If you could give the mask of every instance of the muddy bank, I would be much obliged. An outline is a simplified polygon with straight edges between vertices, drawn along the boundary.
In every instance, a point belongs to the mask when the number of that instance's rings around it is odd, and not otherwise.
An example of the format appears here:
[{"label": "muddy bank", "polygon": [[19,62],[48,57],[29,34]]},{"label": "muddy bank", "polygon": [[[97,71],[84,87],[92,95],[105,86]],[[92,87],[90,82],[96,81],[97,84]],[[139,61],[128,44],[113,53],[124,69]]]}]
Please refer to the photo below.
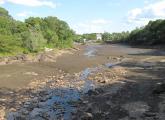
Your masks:
[{"label": "muddy bank", "polygon": [[93,75],[89,76],[89,78],[96,81],[101,83],[100,87],[94,90],[89,91],[80,101],[77,105],[78,109],[73,118],[75,120],[114,120],[164,120],[165,118],[165,80],[165,56],[153,57],[154,56],[147,58],[141,58],[135,59],[131,57],[131,58],[118,64],[114,66],[111,66],[108,70],[106,69],[98,72]]},{"label": "muddy bank", "polygon": [[4,65],[11,64],[19,63],[32,62],[30,63],[34,62],[32,63],[37,62],[55,62],[57,57],[61,56],[61,55],[66,53],[69,54],[70,52],[70,54],[74,51],[72,50],[77,50],[76,48],[74,49],[59,50],[57,49],[50,49],[46,48],[49,50],[46,50],[43,52],[31,54],[22,54],[14,56],[2,57],[0,57],[0,65]]}]

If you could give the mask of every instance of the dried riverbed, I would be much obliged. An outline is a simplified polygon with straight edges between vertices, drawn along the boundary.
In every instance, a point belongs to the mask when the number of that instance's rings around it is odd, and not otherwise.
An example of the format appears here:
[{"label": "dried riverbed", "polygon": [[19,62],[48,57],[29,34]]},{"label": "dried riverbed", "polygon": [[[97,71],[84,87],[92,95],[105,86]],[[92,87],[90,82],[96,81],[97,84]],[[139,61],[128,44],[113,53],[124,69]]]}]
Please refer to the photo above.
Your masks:
[{"label": "dried riverbed", "polygon": [[[0,79],[1,83],[0,94],[0,119],[5,118],[9,120],[31,120],[56,120],[85,119],[93,119],[95,120],[97,115],[106,115],[99,119],[108,119],[117,120],[120,118],[108,115],[117,111],[116,114],[121,112],[124,118],[126,119],[130,107],[127,107],[127,104],[123,104],[123,107],[116,107],[115,111],[109,109],[114,107],[110,105],[112,101],[107,97],[118,93],[131,79],[127,78],[136,78],[135,73],[131,72],[133,70],[138,70],[142,71],[146,69],[147,70],[153,66],[158,66],[157,62],[161,62],[161,65],[164,65],[164,52],[148,49],[144,49],[132,48],[128,46],[116,45],[87,45],[85,46],[78,46],[79,49],[70,51],[73,54],[65,54],[61,56],[56,58],[56,62],[25,63],[15,64],[0,66]],[[141,105],[145,106],[146,102],[140,100]],[[98,105],[102,100],[108,104],[103,104]],[[103,109],[106,105],[110,104],[109,108]],[[94,111],[93,110],[99,109],[100,113],[96,114],[99,111]],[[157,69],[153,67],[154,68],[153,73]],[[121,111],[117,108],[123,108]],[[159,77],[164,79],[164,76]],[[85,94],[84,98],[81,97]],[[147,110],[150,107],[146,107]],[[132,75],[134,77],[129,77]],[[92,111],[89,111],[90,108]],[[88,110],[85,108],[89,108]],[[107,110],[107,114],[105,110]]]}]

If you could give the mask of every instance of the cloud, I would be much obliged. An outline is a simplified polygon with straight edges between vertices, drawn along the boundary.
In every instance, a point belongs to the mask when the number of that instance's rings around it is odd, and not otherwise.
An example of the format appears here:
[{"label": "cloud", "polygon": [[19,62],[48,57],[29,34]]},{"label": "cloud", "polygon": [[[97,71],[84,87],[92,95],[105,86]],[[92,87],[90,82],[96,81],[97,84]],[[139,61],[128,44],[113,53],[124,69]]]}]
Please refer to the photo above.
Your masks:
[{"label": "cloud", "polygon": [[134,23],[142,25],[144,25],[150,21],[150,20],[163,19],[165,18],[165,0],[159,0],[159,1],[152,3],[148,3],[145,7],[141,8],[136,8],[129,11],[127,17],[128,18],[127,21],[129,23]]},{"label": "cloud", "polygon": [[33,7],[38,7],[45,6],[49,7],[54,8],[57,6],[54,2],[46,0],[0,0],[1,5],[2,4],[8,2],[9,3],[21,5]]},{"label": "cloud", "polygon": [[16,16],[25,18],[26,17],[27,17],[33,14],[32,12],[22,11],[24,12],[17,13]]},{"label": "cloud", "polygon": [[76,32],[80,34],[87,33],[102,33],[107,30],[108,30],[108,27],[109,29],[111,23],[113,23],[109,20],[101,19],[97,19],[95,20],[94,20],[82,22],[72,25],[72,27]]},{"label": "cloud", "polygon": [[4,0],[0,0],[0,4],[4,4],[5,3]]}]

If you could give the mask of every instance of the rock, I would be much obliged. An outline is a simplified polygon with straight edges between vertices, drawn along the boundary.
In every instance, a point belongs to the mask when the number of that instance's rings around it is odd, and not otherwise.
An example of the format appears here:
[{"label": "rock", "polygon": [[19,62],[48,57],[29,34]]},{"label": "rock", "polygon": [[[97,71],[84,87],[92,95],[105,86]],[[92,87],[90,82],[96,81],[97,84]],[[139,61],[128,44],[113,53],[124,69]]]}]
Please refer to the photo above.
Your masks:
[{"label": "rock", "polygon": [[11,56],[13,57],[9,57],[8,60],[8,61],[17,60],[19,59],[15,56]]},{"label": "rock", "polygon": [[85,104],[89,103],[89,101],[84,101],[81,103]]},{"label": "rock", "polygon": [[94,116],[90,113],[86,113],[87,117],[92,118]]},{"label": "rock", "polygon": [[147,112],[143,114],[147,117],[152,117],[158,115],[156,113],[148,112]]},{"label": "rock", "polygon": [[49,52],[54,50],[50,48],[46,48],[45,46],[45,52]]},{"label": "rock", "polygon": [[[18,113],[16,112],[10,112],[9,114],[8,112],[7,119],[8,120],[16,120],[16,118],[18,115]],[[1,120],[1,119],[0,118],[0,120]],[[3,120],[3,119],[2,118],[2,120]]]},{"label": "rock", "polygon": [[49,120],[50,119],[50,115],[48,113],[44,113],[40,116],[43,118],[45,119],[43,120]]},{"label": "rock", "polygon": [[6,100],[7,99],[0,98],[0,102],[5,102]]},{"label": "rock", "polygon": [[33,118],[39,115],[40,115],[43,110],[44,109],[38,108],[34,108],[30,114],[31,117]]},{"label": "rock", "polygon": [[4,61],[2,61],[1,63],[0,61],[0,65],[6,65],[8,63]]},{"label": "rock", "polygon": [[165,62],[165,59],[163,59],[161,60],[159,61],[163,63]]},{"label": "rock", "polygon": [[161,83],[163,84],[157,84],[157,85],[153,91],[152,93],[155,94],[160,94],[165,92],[165,83]]},{"label": "rock", "polygon": [[93,107],[91,103],[87,104],[87,106],[85,112],[90,112],[91,113],[93,109]]},{"label": "rock", "polygon": [[100,93],[96,90],[90,90],[86,93],[90,96],[93,95],[98,95]]},{"label": "rock", "polygon": [[101,83],[105,83],[107,82],[103,79],[99,80],[101,79],[97,80],[97,82]]},{"label": "rock", "polygon": [[134,102],[125,104],[123,107],[124,109],[128,111],[130,117],[138,118],[142,116],[143,116],[143,114],[147,112],[149,109],[149,105],[148,107],[147,103],[139,101],[138,102]]},{"label": "rock", "polygon": [[30,114],[28,113],[30,112],[25,109],[23,109],[22,112],[23,116],[24,115]]},{"label": "rock", "polygon": [[30,105],[32,103],[28,101],[24,103],[26,105]]},{"label": "rock", "polygon": [[25,59],[25,55],[18,55],[16,56],[17,60],[21,60],[21,61]]},{"label": "rock", "polygon": [[109,100],[105,102],[106,105],[111,107],[111,108],[115,107],[115,104],[110,101],[111,100]]},{"label": "rock", "polygon": [[38,73],[32,72],[27,72],[23,74],[28,75],[38,76]]},{"label": "rock", "polygon": [[16,112],[16,109],[14,108],[10,108],[10,110],[8,111],[15,112]]},{"label": "rock", "polygon": [[39,102],[38,105],[38,107],[42,108],[43,107],[47,105],[47,103],[45,102]]},{"label": "rock", "polygon": [[92,113],[84,113],[82,117],[80,118],[83,120],[92,120],[93,116]]},{"label": "rock", "polygon": [[0,109],[0,120],[4,120],[5,116],[5,109]]}]

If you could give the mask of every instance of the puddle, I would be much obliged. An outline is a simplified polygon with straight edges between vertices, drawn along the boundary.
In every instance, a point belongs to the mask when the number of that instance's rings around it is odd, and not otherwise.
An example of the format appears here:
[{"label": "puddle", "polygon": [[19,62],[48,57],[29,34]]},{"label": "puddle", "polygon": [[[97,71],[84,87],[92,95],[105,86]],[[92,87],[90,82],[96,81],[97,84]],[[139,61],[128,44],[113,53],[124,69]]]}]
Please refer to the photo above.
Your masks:
[{"label": "puddle", "polygon": [[83,90],[83,93],[87,93],[90,89],[94,89],[96,86],[95,82],[92,81],[87,79],[89,75],[93,72],[98,70],[98,67],[94,67],[96,68],[87,68],[83,71],[82,72],[81,77],[80,75],[80,79],[85,81],[83,88],[82,92]]},{"label": "puddle", "polygon": [[109,68],[111,68],[118,65],[119,64],[121,63],[119,62],[115,63],[107,63],[103,65]]},{"label": "puddle", "polygon": [[109,68],[113,67],[115,65],[111,63],[106,63],[105,66]]},{"label": "puddle", "polygon": [[89,45],[91,46],[87,46],[87,49],[86,47],[84,55],[88,57],[92,57],[96,56],[97,50],[97,48],[102,47],[98,45]]},{"label": "puddle", "polygon": [[91,57],[95,56],[96,50],[97,49],[94,49],[90,50],[83,54],[86,56]]},{"label": "puddle", "polygon": [[[52,91],[56,93],[54,94],[58,94],[52,97],[52,98],[48,100],[44,103],[41,104],[45,105],[40,109],[48,110],[50,111],[47,111],[47,112],[50,120],[58,119],[62,117],[65,120],[71,119],[70,116],[71,118],[71,113],[75,111],[75,107],[73,106],[71,102],[77,101],[80,97],[80,94],[78,90],[70,89],[64,89],[62,90]],[[43,113],[45,112],[44,110]]]}]

